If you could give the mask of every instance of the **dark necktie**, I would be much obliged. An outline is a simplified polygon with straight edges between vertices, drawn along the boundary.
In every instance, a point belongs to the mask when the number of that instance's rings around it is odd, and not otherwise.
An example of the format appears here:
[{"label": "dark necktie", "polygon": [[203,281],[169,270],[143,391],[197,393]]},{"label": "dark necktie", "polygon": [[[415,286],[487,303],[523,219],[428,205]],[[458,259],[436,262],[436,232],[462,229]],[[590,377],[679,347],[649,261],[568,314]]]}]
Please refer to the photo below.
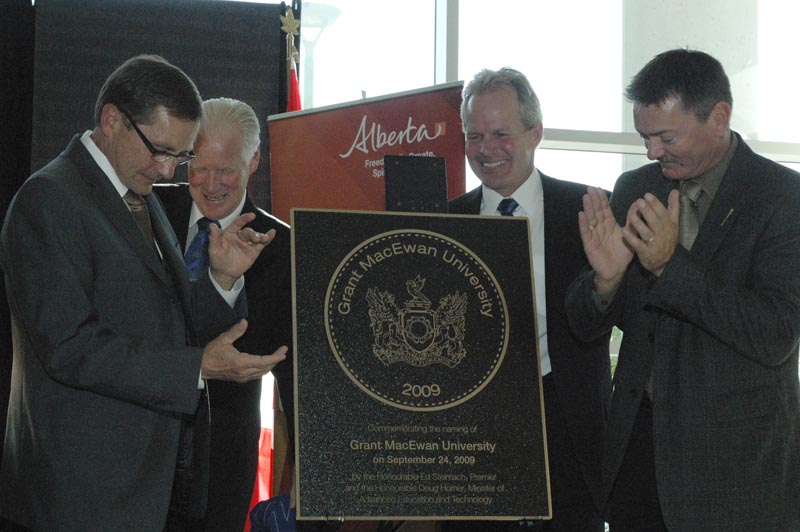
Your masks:
[{"label": "dark necktie", "polygon": [[196,280],[206,273],[209,261],[208,250],[208,242],[210,230],[210,224],[216,224],[219,228],[219,222],[204,217],[197,220],[198,231],[185,253],[184,259],[189,275],[190,280]]},{"label": "dark necktie", "polygon": [[679,235],[680,244],[687,250],[691,249],[699,230],[699,216],[697,206],[697,202],[702,192],[702,184],[693,180],[686,180],[681,183],[680,198]]},{"label": "dark necktie", "polygon": [[497,208],[498,212],[503,216],[513,216],[514,212],[519,205],[517,201],[512,198],[504,198],[499,204]]},{"label": "dark necktie", "polygon": [[123,198],[144,235],[151,244],[154,244],[154,239],[147,205],[141,196],[130,190],[129,189],[123,197]]}]

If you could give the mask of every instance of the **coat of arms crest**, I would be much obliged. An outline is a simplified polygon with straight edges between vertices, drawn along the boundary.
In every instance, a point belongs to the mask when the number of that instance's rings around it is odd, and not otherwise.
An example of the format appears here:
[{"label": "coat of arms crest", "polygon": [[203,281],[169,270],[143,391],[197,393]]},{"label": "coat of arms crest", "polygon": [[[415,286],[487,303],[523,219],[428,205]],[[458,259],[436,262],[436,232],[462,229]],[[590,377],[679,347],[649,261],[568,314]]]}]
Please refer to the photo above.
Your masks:
[{"label": "coat of arms crest", "polygon": [[373,354],[386,365],[401,362],[417,367],[422,367],[437,363],[452,368],[458,365],[466,355],[463,343],[465,331],[465,317],[467,306],[467,294],[456,291],[441,298],[436,309],[432,309],[432,301],[422,293],[426,280],[419,275],[406,281],[406,289],[411,298],[404,303],[402,308],[398,307],[394,294],[373,287],[369,288],[366,295],[369,306],[370,323],[374,335]]}]

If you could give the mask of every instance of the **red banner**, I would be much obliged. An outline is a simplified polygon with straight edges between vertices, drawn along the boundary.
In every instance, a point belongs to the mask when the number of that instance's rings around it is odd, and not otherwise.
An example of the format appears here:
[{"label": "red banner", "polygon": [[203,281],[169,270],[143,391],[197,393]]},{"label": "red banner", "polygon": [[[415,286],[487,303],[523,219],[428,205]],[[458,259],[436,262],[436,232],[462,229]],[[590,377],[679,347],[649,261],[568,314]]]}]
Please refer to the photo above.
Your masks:
[{"label": "red banner", "polygon": [[461,129],[460,112],[462,81],[423,89],[353,102],[341,105],[269,116],[270,164],[273,214],[288,223],[290,209],[297,207],[385,211],[384,155],[408,155],[445,157],[449,199],[465,192],[465,168],[464,139]]}]

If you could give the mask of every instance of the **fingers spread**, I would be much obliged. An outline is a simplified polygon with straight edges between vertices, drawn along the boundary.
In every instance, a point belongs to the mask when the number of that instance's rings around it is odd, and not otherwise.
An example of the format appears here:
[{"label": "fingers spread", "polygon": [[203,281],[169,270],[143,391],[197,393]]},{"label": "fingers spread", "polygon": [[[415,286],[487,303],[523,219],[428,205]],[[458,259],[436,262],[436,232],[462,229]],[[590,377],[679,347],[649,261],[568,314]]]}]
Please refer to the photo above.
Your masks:
[{"label": "fingers spread", "polygon": [[241,229],[236,233],[239,239],[251,246],[259,246],[257,245],[265,246],[274,239],[276,232],[273,228],[266,233],[260,233],[248,227],[245,228]]},{"label": "fingers spread", "polygon": [[235,232],[237,232],[245,227],[249,223],[253,221],[256,217],[255,213],[245,213],[241,215],[229,226],[228,230]]}]

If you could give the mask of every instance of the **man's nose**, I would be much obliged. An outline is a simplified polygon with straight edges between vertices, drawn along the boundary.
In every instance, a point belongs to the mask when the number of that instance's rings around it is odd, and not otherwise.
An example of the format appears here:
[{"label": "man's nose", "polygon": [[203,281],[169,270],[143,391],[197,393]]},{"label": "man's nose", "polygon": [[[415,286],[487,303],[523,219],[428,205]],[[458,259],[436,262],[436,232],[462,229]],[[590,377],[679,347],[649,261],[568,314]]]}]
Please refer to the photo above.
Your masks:
[{"label": "man's nose", "polygon": [[480,153],[487,153],[493,151],[497,144],[497,140],[492,137],[484,137],[480,142],[478,148]]},{"label": "man's nose", "polygon": [[212,191],[216,190],[220,180],[217,172],[213,170],[208,172],[205,182],[204,188],[208,191]]},{"label": "man's nose", "polygon": [[170,158],[163,162],[159,162],[155,163],[155,167],[158,171],[161,179],[170,180],[173,178],[175,169],[177,165],[174,158]]},{"label": "man's nose", "polygon": [[647,157],[651,160],[655,160],[661,158],[664,154],[663,144],[657,139],[648,139],[645,143],[647,150]]}]

